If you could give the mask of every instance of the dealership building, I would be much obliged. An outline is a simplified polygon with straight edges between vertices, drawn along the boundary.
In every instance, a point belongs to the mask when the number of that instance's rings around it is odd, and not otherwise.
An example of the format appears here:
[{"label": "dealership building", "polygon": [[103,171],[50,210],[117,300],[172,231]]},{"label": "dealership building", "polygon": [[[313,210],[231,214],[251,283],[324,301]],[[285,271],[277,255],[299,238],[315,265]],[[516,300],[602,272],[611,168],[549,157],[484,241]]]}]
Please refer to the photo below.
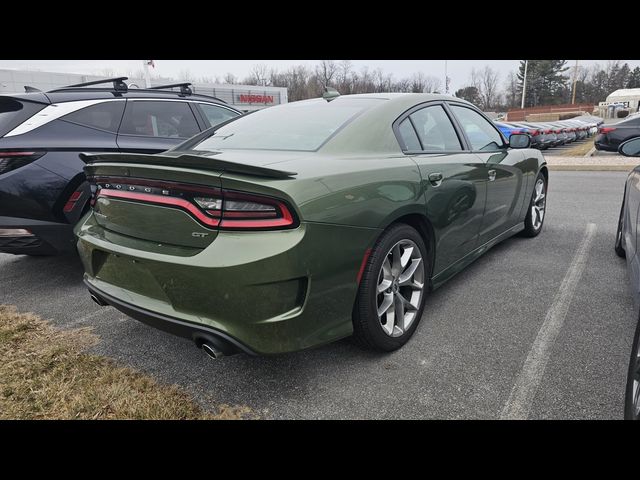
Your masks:
[{"label": "dealership building", "polygon": [[[219,84],[192,82],[192,92],[200,94],[214,96],[242,111],[252,111],[288,102],[287,89],[282,87],[257,86],[233,84]],[[46,91],[70,85],[100,80],[105,78],[101,76],[35,71],[0,69],[0,95],[7,94],[24,93],[26,85],[46,92]],[[145,84],[144,79],[136,78],[130,78],[124,82],[131,88],[144,88]],[[177,83],[174,79],[166,78],[151,79],[151,86],[156,86]]]}]

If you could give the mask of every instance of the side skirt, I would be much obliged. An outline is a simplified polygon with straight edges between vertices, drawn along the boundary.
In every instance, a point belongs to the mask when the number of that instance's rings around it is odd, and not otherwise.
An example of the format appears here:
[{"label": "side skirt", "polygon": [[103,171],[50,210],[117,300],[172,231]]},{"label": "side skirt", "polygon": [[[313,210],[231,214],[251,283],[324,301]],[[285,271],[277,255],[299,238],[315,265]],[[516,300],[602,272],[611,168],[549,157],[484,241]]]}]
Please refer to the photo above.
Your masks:
[{"label": "side skirt", "polygon": [[520,222],[496,237],[475,249],[431,279],[431,289],[434,290],[440,287],[448,280],[461,271],[495,245],[506,239],[511,237],[524,229],[524,222]]}]

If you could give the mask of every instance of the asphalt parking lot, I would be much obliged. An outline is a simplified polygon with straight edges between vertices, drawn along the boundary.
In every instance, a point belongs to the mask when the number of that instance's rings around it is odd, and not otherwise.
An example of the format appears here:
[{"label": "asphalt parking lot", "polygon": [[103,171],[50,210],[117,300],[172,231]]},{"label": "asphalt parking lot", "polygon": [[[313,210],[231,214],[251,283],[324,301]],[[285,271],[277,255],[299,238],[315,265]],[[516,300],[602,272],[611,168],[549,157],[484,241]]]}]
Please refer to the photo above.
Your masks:
[{"label": "asphalt parking lot", "polygon": [[[612,250],[625,176],[625,172],[551,172],[547,216],[542,234],[533,239],[515,237],[500,244],[428,298],[424,316],[413,339],[400,351],[384,355],[362,351],[347,340],[308,351],[265,358],[238,355],[213,361],[190,342],[152,329],[110,308],[100,308],[91,301],[81,280],[83,270],[75,257],[33,258],[0,254],[0,303],[17,305],[20,311],[32,311],[62,328],[93,326],[101,341],[94,351],[187,389],[204,406],[222,403],[248,406],[263,418],[400,418],[499,419],[513,398],[514,385],[523,387],[529,399],[524,416],[535,419],[622,419],[626,372],[637,315],[628,290],[625,264]],[[533,357],[539,376],[525,375]],[[546,335],[550,320],[556,335]]]}]

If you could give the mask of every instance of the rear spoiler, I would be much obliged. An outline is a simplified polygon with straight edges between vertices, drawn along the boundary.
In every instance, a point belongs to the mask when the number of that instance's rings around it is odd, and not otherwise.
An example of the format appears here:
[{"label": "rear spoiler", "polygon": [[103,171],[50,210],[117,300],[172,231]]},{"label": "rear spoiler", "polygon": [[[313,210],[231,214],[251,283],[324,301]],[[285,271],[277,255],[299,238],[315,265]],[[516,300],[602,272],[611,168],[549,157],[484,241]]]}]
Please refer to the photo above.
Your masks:
[{"label": "rear spoiler", "polygon": [[87,165],[92,165],[100,163],[126,163],[169,166],[215,171],[220,172],[220,171],[244,174],[248,175],[280,179],[285,179],[297,175],[297,173],[269,168],[238,163],[214,158],[207,156],[192,154],[167,155],[155,154],[104,153],[99,154],[80,153],[79,156]]}]

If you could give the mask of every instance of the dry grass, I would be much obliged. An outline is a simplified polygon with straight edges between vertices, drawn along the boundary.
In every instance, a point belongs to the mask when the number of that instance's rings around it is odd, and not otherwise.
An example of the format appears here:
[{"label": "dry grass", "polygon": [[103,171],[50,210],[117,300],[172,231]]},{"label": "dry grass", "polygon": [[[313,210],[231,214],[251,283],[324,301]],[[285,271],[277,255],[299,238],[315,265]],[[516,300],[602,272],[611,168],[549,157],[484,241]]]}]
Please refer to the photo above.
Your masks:
[{"label": "dry grass", "polygon": [[111,359],[86,353],[86,349],[97,342],[98,338],[87,329],[65,330],[56,329],[34,315],[17,313],[15,307],[0,305],[0,419],[231,419],[256,418],[248,407],[220,406],[217,412],[211,413],[205,412],[185,393],[176,386],[161,385],[152,378],[129,368],[118,367]]},{"label": "dry grass", "polygon": [[583,141],[579,143],[568,149],[552,153],[554,155],[561,156],[565,156],[584,157],[594,146],[594,138],[590,138]]}]

